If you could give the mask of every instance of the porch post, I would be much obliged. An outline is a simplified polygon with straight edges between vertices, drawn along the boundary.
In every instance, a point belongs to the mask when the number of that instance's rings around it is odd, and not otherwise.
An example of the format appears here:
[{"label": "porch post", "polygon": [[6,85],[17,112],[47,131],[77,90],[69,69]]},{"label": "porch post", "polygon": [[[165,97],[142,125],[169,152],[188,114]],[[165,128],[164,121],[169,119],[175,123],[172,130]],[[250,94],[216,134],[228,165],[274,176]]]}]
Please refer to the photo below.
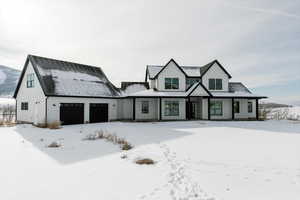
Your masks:
[{"label": "porch post", "polygon": [[212,119],[211,118],[210,107],[210,97],[208,97],[208,120]]},{"label": "porch post", "polygon": [[159,97],[159,120],[161,120],[161,97]]},{"label": "porch post", "polygon": [[259,120],[259,101],[260,100],[256,99],[256,120]]},{"label": "porch post", "polygon": [[185,117],[189,120],[191,119],[191,108],[190,101],[190,97],[188,97],[188,99],[187,108],[186,108],[188,112],[185,113],[189,114]]},{"label": "porch post", "polygon": [[133,119],[134,121],[136,117],[135,114],[136,116],[135,110],[136,98],[133,98]]},{"label": "porch post", "polygon": [[236,119],[235,118],[235,117],[234,114],[235,116],[234,109],[234,98],[232,98],[232,120]]}]

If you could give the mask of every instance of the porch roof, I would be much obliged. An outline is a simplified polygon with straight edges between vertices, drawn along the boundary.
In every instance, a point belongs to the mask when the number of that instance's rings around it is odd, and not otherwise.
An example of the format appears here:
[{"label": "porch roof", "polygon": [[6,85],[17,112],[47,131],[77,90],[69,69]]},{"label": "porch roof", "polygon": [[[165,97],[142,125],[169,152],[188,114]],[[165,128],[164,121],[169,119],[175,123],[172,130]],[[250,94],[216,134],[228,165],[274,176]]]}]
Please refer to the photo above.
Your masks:
[{"label": "porch roof", "polygon": [[211,92],[212,96],[215,97],[220,98],[222,97],[227,98],[231,97],[232,98],[268,98],[265,96],[263,96],[247,92]]}]

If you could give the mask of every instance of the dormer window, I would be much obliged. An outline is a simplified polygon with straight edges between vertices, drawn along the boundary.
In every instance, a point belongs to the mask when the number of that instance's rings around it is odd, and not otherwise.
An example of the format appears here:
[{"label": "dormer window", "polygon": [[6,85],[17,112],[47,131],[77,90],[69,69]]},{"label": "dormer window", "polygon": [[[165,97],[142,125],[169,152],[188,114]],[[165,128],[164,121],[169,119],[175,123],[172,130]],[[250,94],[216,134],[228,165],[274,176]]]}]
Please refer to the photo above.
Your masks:
[{"label": "dormer window", "polygon": [[34,86],[34,73],[30,73],[32,74],[28,74],[27,77],[27,88],[33,88]]},{"label": "dormer window", "polygon": [[223,86],[222,88],[222,79],[209,79],[209,90],[222,90]]},{"label": "dormer window", "polygon": [[179,79],[177,78],[165,78],[165,89],[179,89]]}]

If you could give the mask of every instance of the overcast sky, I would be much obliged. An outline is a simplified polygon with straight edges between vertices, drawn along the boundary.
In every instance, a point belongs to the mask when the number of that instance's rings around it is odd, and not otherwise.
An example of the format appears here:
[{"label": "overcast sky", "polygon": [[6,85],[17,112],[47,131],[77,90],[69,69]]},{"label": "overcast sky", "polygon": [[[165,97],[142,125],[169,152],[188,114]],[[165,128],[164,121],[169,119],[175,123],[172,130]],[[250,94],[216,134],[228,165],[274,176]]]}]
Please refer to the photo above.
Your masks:
[{"label": "overcast sky", "polygon": [[170,58],[174,58],[180,65],[204,65],[214,59],[218,59],[233,77],[232,81],[242,81],[256,93],[266,95],[279,102],[288,103],[300,103],[300,1],[290,0],[183,0],[179,1],[153,0],[144,1],[140,0],[119,0],[115,1],[77,0],[0,0],[0,64],[22,70],[27,54],[34,54],[42,56],[93,65],[101,67],[112,82],[117,86],[123,81],[143,81],[145,76],[145,69],[147,64],[157,64],[164,65]]}]

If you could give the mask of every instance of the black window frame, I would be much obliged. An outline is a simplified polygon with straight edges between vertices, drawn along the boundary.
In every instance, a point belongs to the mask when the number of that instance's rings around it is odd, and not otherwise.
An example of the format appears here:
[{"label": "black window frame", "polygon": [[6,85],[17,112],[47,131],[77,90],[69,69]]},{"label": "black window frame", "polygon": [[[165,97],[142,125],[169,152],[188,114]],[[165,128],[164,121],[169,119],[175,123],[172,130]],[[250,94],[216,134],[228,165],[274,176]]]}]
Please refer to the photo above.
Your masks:
[{"label": "black window frame", "polygon": [[238,101],[234,101],[234,113],[240,113],[240,102]]},{"label": "black window frame", "polygon": [[213,116],[223,116],[223,101],[211,101],[210,104],[210,115]]},{"label": "black window frame", "polygon": [[174,89],[179,89],[179,78],[177,77],[169,77],[165,78],[165,89],[171,90]]},{"label": "black window frame", "polygon": [[223,90],[223,79],[217,78],[210,78],[209,81],[209,90]]},{"label": "black window frame", "polygon": [[248,113],[253,113],[253,102],[249,101],[248,102],[248,106],[247,104],[248,108]]},{"label": "black window frame", "polygon": [[149,101],[142,101],[141,104],[141,113],[144,114],[148,114],[149,112]]},{"label": "black window frame", "polygon": [[165,101],[164,110],[164,115],[167,116],[179,116],[180,111],[179,110],[179,101]]},{"label": "black window frame", "polygon": [[35,77],[34,73],[29,73],[31,74],[27,74],[27,80],[26,84],[27,88],[34,88],[34,83]]},{"label": "black window frame", "polygon": [[21,110],[28,110],[28,102],[21,102]]}]

